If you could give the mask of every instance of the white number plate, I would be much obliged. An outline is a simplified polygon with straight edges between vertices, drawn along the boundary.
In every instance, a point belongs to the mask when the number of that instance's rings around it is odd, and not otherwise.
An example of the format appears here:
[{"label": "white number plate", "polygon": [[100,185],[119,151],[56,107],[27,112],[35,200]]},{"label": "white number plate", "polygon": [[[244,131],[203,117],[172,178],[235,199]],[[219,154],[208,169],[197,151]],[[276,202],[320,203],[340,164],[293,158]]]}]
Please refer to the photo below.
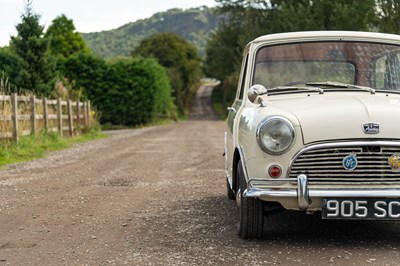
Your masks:
[{"label": "white number plate", "polygon": [[378,220],[387,220],[400,219],[400,199],[382,199],[366,198],[362,199],[346,198],[327,198],[323,199],[322,216],[323,219],[355,219]]}]

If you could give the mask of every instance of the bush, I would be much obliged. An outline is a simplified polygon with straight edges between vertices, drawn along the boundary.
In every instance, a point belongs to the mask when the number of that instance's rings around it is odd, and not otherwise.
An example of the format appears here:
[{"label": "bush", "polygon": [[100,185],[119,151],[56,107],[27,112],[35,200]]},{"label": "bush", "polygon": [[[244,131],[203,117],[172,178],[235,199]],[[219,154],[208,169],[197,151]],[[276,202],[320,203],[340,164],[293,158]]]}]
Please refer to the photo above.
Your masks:
[{"label": "bush", "polygon": [[102,112],[101,122],[126,125],[130,126],[149,123],[159,118],[167,118],[173,115],[173,107],[171,95],[171,89],[167,75],[164,69],[155,60],[139,58],[140,59],[127,59],[121,60],[109,66],[107,78],[109,86],[106,99],[102,104],[102,109],[108,112]]},{"label": "bush", "polygon": [[121,59],[117,60],[112,63],[106,63],[105,61],[90,54],[83,53],[70,57],[63,62],[63,70],[68,78],[75,81],[78,87],[83,87],[88,97],[92,102],[94,106],[100,114],[100,123],[105,124],[132,126],[149,123],[159,118],[174,118],[175,114],[171,94],[171,89],[168,77],[164,69],[155,60],[139,58],[135,59]]}]

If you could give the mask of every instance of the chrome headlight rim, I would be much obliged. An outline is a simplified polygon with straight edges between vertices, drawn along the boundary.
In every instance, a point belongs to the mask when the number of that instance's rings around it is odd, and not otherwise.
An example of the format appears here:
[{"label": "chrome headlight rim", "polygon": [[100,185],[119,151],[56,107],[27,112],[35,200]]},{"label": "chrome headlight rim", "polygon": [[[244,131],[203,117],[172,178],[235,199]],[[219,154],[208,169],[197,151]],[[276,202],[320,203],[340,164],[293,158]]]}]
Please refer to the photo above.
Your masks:
[{"label": "chrome headlight rim", "polygon": [[[270,116],[262,120],[257,127],[256,133],[256,137],[259,147],[260,145],[261,150],[271,155],[281,155],[285,153],[289,150],[291,149],[294,144],[295,136],[295,132],[293,124],[286,118],[282,116],[276,115],[272,116]],[[278,120],[282,121],[287,124],[290,130],[291,134],[291,142],[289,146],[284,149],[280,151],[275,151],[267,149],[264,145],[261,140],[261,135],[260,135],[262,127],[267,123]]]}]

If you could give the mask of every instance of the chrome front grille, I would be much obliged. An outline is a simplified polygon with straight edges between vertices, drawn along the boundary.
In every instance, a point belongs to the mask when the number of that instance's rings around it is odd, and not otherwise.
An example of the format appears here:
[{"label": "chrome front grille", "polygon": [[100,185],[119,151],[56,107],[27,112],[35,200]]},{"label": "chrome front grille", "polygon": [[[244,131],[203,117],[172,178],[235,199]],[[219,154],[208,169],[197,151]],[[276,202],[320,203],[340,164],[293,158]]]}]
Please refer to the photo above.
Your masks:
[{"label": "chrome front grille", "polygon": [[[387,160],[394,154],[400,154],[400,146],[377,145],[375,142],[373,145],[358,145],[350,146],[349,144],[335,147],[331,144],[317,146],[313,148],[307,149],[298,155],[296,157],[292,163],[289,174],[290,178],[296,179],[299,174],[306,174],[308,178],[309,184],[333,185],[348,184],[396,184],[400,185],[400,172],[393,171]],[[358,162],[357,167],[353,170],[346,170],[343,165],[343,159],[350,154],[355,154]]]}]

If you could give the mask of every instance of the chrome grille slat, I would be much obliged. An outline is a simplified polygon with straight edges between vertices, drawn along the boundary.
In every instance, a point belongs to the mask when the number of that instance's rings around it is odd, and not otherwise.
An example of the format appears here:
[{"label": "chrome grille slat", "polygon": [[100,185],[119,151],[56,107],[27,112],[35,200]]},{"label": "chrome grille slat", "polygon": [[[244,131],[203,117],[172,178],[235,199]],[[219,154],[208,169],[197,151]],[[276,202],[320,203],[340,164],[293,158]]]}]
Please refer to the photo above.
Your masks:
[{"label": "chrome grille slat", "polygon": [[[308,164],[299,163],[292,167],[292,169],[297,169],[295,168],[301,169],[305,168],[302,166],[307,166],[307,169],[318,169],[325,168],[326,162],[318,162],[311,166]],[[366,168],[381,167],[386,167],[386,166],[387,162],[363,162],[362,163],[358,162],[358,165],[362,165],[361,166]],[[336,163],[332,165],[331,164],[330,168],[342,168],[343,170],[343,166],[342,163]],[[388,167],[386,168],[390,169],[390,167]],[[367,163],[369,164],[364,164]]]},{"label": "chrome grille slat", "polygon": [[[347,181],[342,181],[338,182],[333,181],[329,182],[329,185],[353,185],[357,184],[364,185],[398,185],[399,183],[399,181],[379,181],[371,182]],[[328,185],[328,183],[326,182],[313,182],[313,185]]]},{"label": "chrome grille slat", "polygon": [[[338,155],[334,154],[334,156],[325,154],[324,157],[319,156],[311,157],[305,156],[300,159],[297,160],[301,161],[309,160],[315,160],[316,158],[319,160],[327,160],[338,159],[342,159],[346,156],[350,154],[351,153],[345,153],[341,155]],[[377,156],[389,156],[397,152],[392,152],[394,153],[377,153],[373,154],[373,153],[364,154],[356,153],[357,154],[357,158],[372,159],[376,159]]]},{"label": "chrome grille slat", "polygon": [[377,172],[379,173],[386,172],[390,174],[392,174],[392,171],[393,170],[384,168],[380,169],[367,169],[363,168],[365,169],[356,169],[350,172],[349,174],[348,171],[344,170],[321,169],[311,170],[310,170],[305,173],[317,173],[315,174],[322,173],[341,173],[345,175],[351,175],[351,174],[355,175],[359,173],[372,173]]},{"label": "chrome grille slat", "polygon": [[[394,178],[386,179],[388,178],[383,178],[378,181],[400,181],[400,178]],[[357,178],[358,181],[376,181],[376,179],[374,178]],[[348,178],[334,178],[331,180],[340,181],[345,181],[350,179]],[[326,181],[326,179],[322,178],[311,178],[308,180],[321,181]]]},{"label": "chrome grille slat", "polygon": [[[392,155],[400,152],[400,147],[380,146],[375,144],[358,146],[351,146],[346,143],[345,147],[336,147],[332,146],[328,148],[326,144],[324,148],[316,149],[309,149],[296,157],[291,166],[290,170],[289,177],[295,179],[300,174],[305,174],[308,176],[309,184],[337,185],[344,184],[395,184],[400,185],[400,172],[396,172],[392,170],[388,163],[388,158]],[[352,171],[346,170],[343,166],[343,158],[353,153],[356,155],[358,162],[357,168]],[[388,145],[386,141],[384,145]]]},{"label": "chrome grille slat", "polygon": [[[346,175],[341,173],[339,174],[318,174],[317,176],[320,177],[340,177],[345,176],[348,178],[366,177],[366,176],[374,178],[377,180],[378,180],[381,178],[388,177],[388,176],[392,177],[397,177],[400,175],[394,175],[392,174],[388,175],[388,174],[381,176],[376,175],[378,174],[364,174],[350,175]],[[308,174],[306,173],[309,177],[315,176],[317,175],[315,173],[313,174]],[[292,175],[289,177],[295,179],[293,178],[297,177],[297,173],[296,175]],[[309,178],[309,180],[311,179],[313,178]]]}]

